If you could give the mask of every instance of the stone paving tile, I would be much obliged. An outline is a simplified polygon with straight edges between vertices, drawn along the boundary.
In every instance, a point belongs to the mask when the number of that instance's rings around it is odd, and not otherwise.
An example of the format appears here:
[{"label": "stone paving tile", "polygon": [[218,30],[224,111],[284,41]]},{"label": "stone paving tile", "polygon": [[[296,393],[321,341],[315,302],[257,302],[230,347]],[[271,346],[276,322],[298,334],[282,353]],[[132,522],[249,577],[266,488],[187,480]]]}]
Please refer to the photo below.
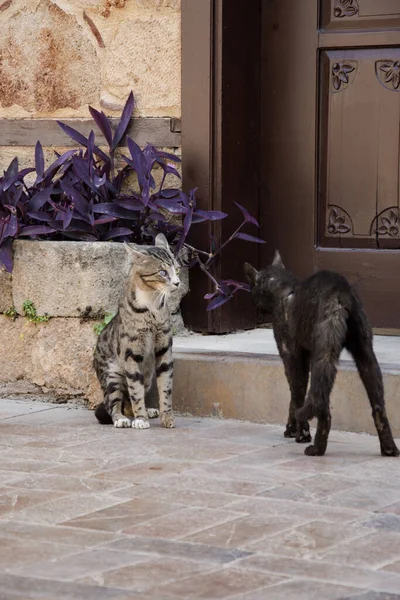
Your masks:
[{"label": "stone paving tile", "polygon": [[323,500],[324,504],[333,507],[338,507],[362,509],[375,511],[393,503],[399,496],[398,488],[385,486],[385,491],[383,495],[381,487],[374,484],[366,483],[361,483],[354,487],[334,494]]},{"label": "stone paving tile", "polygon": [[[142,562],[115,569],[108,569],[100,573],[93,574],[77,580],[80,583],[91,585],[97,585],[132,590],[138,593],[147,591],[154,587],[154,582],[157,581],[157,587],[183,579],[194,575],[200,572],[207,572],[216,568],[205,563],[199,563],[181,558],[173,558],[165,557],[161,558],[153,557],[150,559],[147,555]],[[163,588],[161,587],[161,597]]]},{"label": "stone paving tile", "polygon": [[73,527],[80,527],[86,529],[115,532],[122,531],[130,526],[139,526],[147,521],[161,517],[167,519],[169,514],[178,512],[183,507],[178,504],[174,505],[157,500],[149,501],[139,499],[135,499],[130,501],[115,501],[113,505],[93,512],[88,510],[81,516],[71,520],[66,520],[61,524]]},{"label": "stone paving tile", "polygon": [[0,572],[4,572],[14,568],[22,567],[24,570],[30,565],[45,560],[51,560],[60,556],[65,557],[72,554],[76,554],[79,550],[79,546],[43,542],[38,545],[33,541],[22,540],[13,538],[6,538],[2,537],[0,548]]},{"label": "stone paving tile", "polygon": [[248,550],[271,554],[280,554],[284,556],[289,556],[308,559],[317,557],[331,548],[340,548],[342,543],[347,540],[357,540],[364,536],[368,536],[368,530],[360,526],[344,525],[322,521],[312,521],[312,522],[290,529],[269,537],[265,537],[257,541],[249,543],[245,546]]},{"label": "stone paving tile", "polygon": [[0,600],[25,600],[29,599],[40,600],[117,600],[139,600],[143,597],[122,590],[95,586],[89,586],[76,583],[70,583],[60,582],[23,577],[0,573]]},{"label": "stone paving tile", "polygon": [[263,588],[265,594],[264,598],[269,597],[269,586],[279,583],[285,579],[284,577],[264,573],[244,571],[233,567],[227,566],[226,568],[204,574],[195,575],[195,576],[154,588],[151,591],[153,597],[158,597],[167,600],[216,599],[221,600],[232,598],[236,598],[239,594],[250,591],[254,593]]},{"label": "stone paving tile", "polygon": [[361,523],[365,527],[369,527],[380,530],[384,530],[400,532],[400,516],[391,514],[378,514]]},{"label": "stone paving tile", "polygon": [[252,516],[244,517],[215,527],[211,527],[196,533],[184,536],[185,541],[208,544],[228,548],[244,548],[249,544],[273,534],[287,530],[291,531],[295,526],[301,524],[301,519],[295,516],[269,516],[257,515],[256,517]]},{"label": "stone paving tile", "polygon": [[256,481],[251,481],[229,478],[230,472],[226,472],[226,476],[208,476],[207,473],[200,477],[192,474],[192,470],[179,475],[166,476],[159,480],[165,485],[178,489],[182,488],[186,489],[203,491],[206,490],[213,492],[231,494],[241,496],[252,496],[274,486],[273,484],[260,483]]},{"label": "stone paving tile", "polygon": [[128,552],[139,552],[157,555],[164,555],[170,557],[179,557],[195,561],[221,565],[246,557],[251,556],[251,552],[238,549],[233,550],[200,544],[189,543],[184,541],[175,541],[152,538],[131,537],[118,540],[107,545],[107,548]]},{"label": "stone paving tile", "polygon": [[[45,504],[49,499],[49,495],[47,491],[39,490],[22,490],[6,488],[0,488],[0,516],[2,516],[17,512],[36,505]],[[67,494],[53,489],[52,496],[54,498],[61,498]]]},{"label": "stone paving tile", "polygon": [[117,495],[121,498],[132,499],[153,500],[155,497],[165,502],[193,507],[216,508],[220,509],[225,506],[240,499],[240,496],[228,493],[214,492],[208,490],[198,490],[168,485],[163,485],[155,483],[146,485],[145,483],[126,487],[120,490]]},{"label": "stone paving tile", "polygon": [[[381,593],[372,591],[372,592],[363,593],[363,594],[351,597],[352,600],[400,600],[400,594]],[[350,600],[350,597],[342,599],[345,600]]]},{"label": "stone paving tile", "polygon": [[95,492],[106,492],[110,493],[130,487],[128,482],[119,482],[102,480],[92,477],[75,477],[71,476],[67,478],[60,475],[45,473],[40,472],[23,476],[13,480],[11,484],[12,488],[18,488],[19,491],[26,490],[25,494],[37,494],[46,492],[46,496],[47,502],[49,497],[48,490],[53,493],[60,492],[82,493]]},{"label": "stone paving tile", "polygon": [[0,400],[0,600],[108,599],[185,600],[200,598],[211,600],[282,600],[331,600],[360,597],[370,592],[372,600],[395,599],[400,589],[400,461],[380,458],[377,437],[332,431],[327,455],[321,458],[305,457],[303,447],[283,438],[283,427],[225,421],[216,419],[177,418],[178,428],[169,431],[162,428],[157,420],[144,432],[98,426],[92,412],[61,406]]},{"label": "stone paving tile", "polygon": [[75,495],[71,494],[58,500],[52,500],[48,502],[19,511],[17,516],[12,518],[18,518],[18,520],[27,520],[47,524],[54,524],[63,522],[80,516],[86,514],[89,510],[98,509],[114,506],[120,504],[119,498],[97,492],[93,494],[79,494]]},{"label": "stone paving tile", "polygon": [[123,531],[126,534],[135,535],[145,537],[157,537],[165,539],[179,539],[189,535],[229,521],[234,521],[243,515],[239,512],[203,508],[200,510],[197,508],[186,508],[168,515],[164,515],[158,518],[152,519],[145,523],[134,524]]},{"label": "stone paving tile", "polygon": [[347,587],[340,585],[335,585],[323,583],[319,583],[312,581],[291,581],[282,583],[273,587],[260,590],[256,593],[245,594],[239,596],[235,596],[235,600],[342,600],[358,591],[354,588]]},{"label": "stone paving tile", "polygon": [[400,515],[400,502],[396,502],[396,503],[383,507],[376,511],[376,512],[381,513],[389,513],[393,514]]},{"label": "stone paving tile", "polygon": [[256,570],[278,574],[297,579],[318,581],[333,584],[339,582],[343,585],[350,587],[359,588],[363,590],[370,588],[376,590],[383,591],[390,587],[400,585],[400,577],[393,573],[391,577],[386,573],[379,571],[364,569],[352,566],[336,564],[314,560],[295,558],[264,554],[252,554],[251,556],[241,559],[236,562],[236,566],[242,569]]},{"label": "stone paving tile", "polygon": [[47,579],[59,581],[76,581],[81,578],[123,567],[137,564],[146,560],[148,558],[143,555],[109,550],[105,548],[95,548],[82,553],[77,553],[71,556],[65,557],[61,560],[52,559],[39,562],[16,569],[11,570],[12,574],[17,575],[22,575],[42,579]]},{"label": "stone paving tile", "polygon": [[359,482],[333,475],[322,475],[309,476],[299,481],[286,483],[272,489],[259,493],[260,496],[285,500],[290,500],[313,503],[317,502],[330,503],[331,498],[340,492],[350,490],[358,486]]},{"label": "stone paving tile", "polygon": [[400,533],[396,533],[385,531],[374,532],[357,539],[342,543],[323,554],[323,560],[336,563],[352,564],[366,568],[378,568],[388,563],[392,563],[400,559]]},{"label": "stone paving tile", "polygon": [[313,504],[288,500],[284,501],[256,496],[236,500],[228,506],[230,510],[246,512],[250,514],[257,514],[282,515],[293,514],[304,519],[313,520],[318,519],[333,523],[349,523],[358,521],[370,517],[374,513],[363,510],[359,510],[324,506],[320,504]]},{"label": "stone paving tile", "polygon": [[36,544],[41,544],[42,542],[55,543],[61,542],[66,545],[72,545],[83,549],[101,545],[115,540],[121,537],[117,534],[107,532],[74,528],[57,525],[47,525],[16,521],[6,521],[2,520],[0,526],[0,541],[4,538],[13,538],[19,541],[27,541]]}]

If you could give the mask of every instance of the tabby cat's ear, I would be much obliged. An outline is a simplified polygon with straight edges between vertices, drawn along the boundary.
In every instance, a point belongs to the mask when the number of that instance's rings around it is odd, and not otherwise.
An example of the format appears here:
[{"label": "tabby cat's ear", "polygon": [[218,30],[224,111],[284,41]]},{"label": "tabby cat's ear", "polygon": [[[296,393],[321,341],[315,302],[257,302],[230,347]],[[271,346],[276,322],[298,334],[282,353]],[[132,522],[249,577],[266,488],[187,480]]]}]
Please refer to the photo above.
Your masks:
[{"label": "tabby cat's ear", "polygon": [[277,267],[284,268],[284,265],[281,258],[280,254],[278,250],[276,250],[272,264],[273,266]]},{"label": "tabby cat's ear", "polygon": [[139,250],[140,246],[138,246],[128,245],[125,241],[124,243],[125,249],[132,258],[134,263],[139,264],[144,262],[148,256],[147,252],[143,249],[144,250]]},{"label": "tabby cat's ear", "polygon": [[255,284],[259,281],[260,277],[260,274],[253,266],[246,262],[244,265],[244,270],[246,277],[250,284]]},{"label": "tabby cat's ear", "polygon": [[161,247],[167,250],[169,250],[169,245],[167,240],[164,234],[160,233],[156,236],[155,241],[155,246]]}]

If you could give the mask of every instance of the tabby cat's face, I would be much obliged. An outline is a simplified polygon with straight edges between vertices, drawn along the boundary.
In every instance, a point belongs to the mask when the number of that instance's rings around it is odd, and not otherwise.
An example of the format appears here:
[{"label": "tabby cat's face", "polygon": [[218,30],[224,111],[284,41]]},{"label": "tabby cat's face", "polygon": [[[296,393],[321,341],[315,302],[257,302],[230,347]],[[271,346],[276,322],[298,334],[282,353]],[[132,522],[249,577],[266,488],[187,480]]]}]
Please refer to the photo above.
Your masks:
[{"label": "tabby cat's face", "polygon": [[137,266],[136,273],[143,285],[142,289],[148,288],[148,290],[159,291],[169,293],[178,288],[180,284],[179,272],[180,268],[176,260],[170,251],[163,247],[157,246],[153,248],[149,249],[145,260]]},{"label": "tabby cat's face", "polygon": [[170,249],[167,241],[164,235],[160,234],[156,238],[154,246],[145,248],[129,249],[133,254],[133,260],[134,268],[132,272],[133,276],[132,285],[139,288],[144,292],[158,292],[163,295],[168,294],[177,289],[180,284],[179,272],[180,268],[177,261]]}]

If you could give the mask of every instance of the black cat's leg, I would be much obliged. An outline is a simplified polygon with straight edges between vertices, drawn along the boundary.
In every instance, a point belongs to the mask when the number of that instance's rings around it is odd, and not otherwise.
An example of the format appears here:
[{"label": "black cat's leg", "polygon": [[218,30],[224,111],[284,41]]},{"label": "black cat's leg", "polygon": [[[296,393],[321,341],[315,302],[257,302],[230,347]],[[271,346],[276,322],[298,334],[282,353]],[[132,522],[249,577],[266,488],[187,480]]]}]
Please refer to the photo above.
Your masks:
[{"label": "black cat's leg", "polygon": [[292,438],[296,437],[297,433],[297,420],[295,415],[296,407],[292,398],[290,401],[288,419],[284,433],[284,438]]},{"label": "black cat's leg", "polygon": [[284,352],[282,356],[285,368],[285,372],[289,385],[291,393],[291,399],[289,407],[289,413],[287,425],[284,434],[285,437],[295,437],[297,443],[309,443],[311,439],[309,428],[309,424],[307,420],[297,420],[295,413],[297,409],[303,406],[308,384],[309,372],[309,353],[304,350],[299,351],[289,358]]},{"label": "black cat's leg", "polygon": [[167,428],[175,428],[175,422],[172,410],[172,393],[173,371],[172,338],[162,334],[156,342],[155,354],[156,364],[156,370],[157,384],[159,395],[159,401],[161,425]]},{"label": "black cat's leg", "polygon": [[337,356],[330,356],[327,351],[325,354],[314,356],[311,362],[311,379],[310,388],[303,411],[301,409],[298,416],[317,417],[317,429],[314,440],[314,444],[309,446],[305,450],[305,454],[312,456],[321,456],[325,454],[331,425],[331,418],[329,400],[335,379],[337,370],[336,368]]},{"label": "black cat's leg", "polygon": [[381,452],[382,456],[399,456],[399,451],[395,444],[388,419],[386,413],[384,397],[384,390],[381,371],[374,352],[372,342],[372,333],[365,317],[362,328],[358,327],[356,331],[351,330],[346,347],[352,355],[354,359],[361,379],[368,395],[372,410],[372,414],[377,432],[380,440]]},{"label": "black cat's leg", "polygon": [[145,398],[144,377],[142,369],[143,357],[143,353],[137,354],[133,353],[130,349],[126,349],[124,358],[126,382],[134,418],[131,425],[134,429],[146,429],[150,427],[147,411],[145,405]]}]

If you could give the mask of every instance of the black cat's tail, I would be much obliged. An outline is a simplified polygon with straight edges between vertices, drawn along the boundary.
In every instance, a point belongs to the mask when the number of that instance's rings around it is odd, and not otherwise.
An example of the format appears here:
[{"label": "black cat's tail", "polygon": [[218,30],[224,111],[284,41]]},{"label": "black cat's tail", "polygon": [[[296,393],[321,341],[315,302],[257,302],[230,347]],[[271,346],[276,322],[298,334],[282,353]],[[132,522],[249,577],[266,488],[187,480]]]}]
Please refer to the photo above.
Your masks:
[{"label": "black cat's tail", "polygon": [[312,389],[308,394],[304,406],[296,411],[296,418],[301,421],[308,421],[315,417],[322,417],[329,413],[329,397],[336,375],[337,370],[336,366],[347,335],[350,307],[347,302],[347,298],[337,296],[330,299],[324,309],[324,313],[315,330],[315,350],[311,367]]},{"label": "black cat's tail", "polygon": [[107,411],[105,407],[104,402],[102,402],[96,407],[95,411],[95,415],[98,420],[101,424],[113,424],[112,418],[111,417]]}]

